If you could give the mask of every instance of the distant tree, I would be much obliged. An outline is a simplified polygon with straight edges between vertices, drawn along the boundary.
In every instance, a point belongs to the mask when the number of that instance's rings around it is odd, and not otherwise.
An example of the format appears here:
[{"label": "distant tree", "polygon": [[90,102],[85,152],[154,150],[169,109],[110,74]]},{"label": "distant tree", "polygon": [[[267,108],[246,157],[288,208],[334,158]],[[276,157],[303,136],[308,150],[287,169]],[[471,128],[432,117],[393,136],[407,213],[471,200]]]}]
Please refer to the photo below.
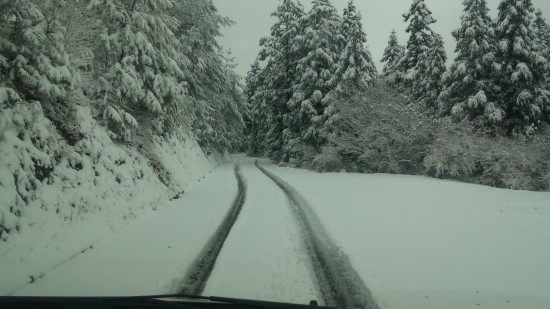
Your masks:
[{"label": "distant tree", "polygon": [[427,7],[424,0],[414,0],[408,12],[403,13],[404,21],[409,23],[405,31],[409,34],[409,39],[407,43],[407,48],[406,55],[400,62],[398,70],[403,74],[402,80],[405,86],[411,86],[413,80],[417,75],[418,67],[418,63],[423,54],[431,48],[434,41],[433,32],[429,25],[435,23],[436,19],[432,16],[432,12]]},{"label": "distant tree", "polygon": [[544,88],[545,70],[547,66],[547,61],[544,57],[542,51],[537,43],[537,36],[533,24],[534,10],[531,0],[503,0],[498,7],[499,11],[496,25],[497,51],[497,57],[502,67],[499,83],[502,89],[501,106],[505,113],[504,126],[508,133],[532,134],[537,127],[541,124],[541,120],[547,119],[550,112],[550,92]]},{"label": "distant tree", "polygon": [[491,19],[488,14],[488,8],[485,0],[466,0],[464,4],[464,12],[461,18],[461,26],[452,33],[457,42],[455,51],[456,55],[453,63],[443,78],[443,90],[439,98],[439,109],[441,115],[452,115],[458,119],[466,118],[480,124],[487,125],[498,123],[503,119],[504,113],[498,103],[499,88],[495,85],[495,78],[501,70],[495,56],[496,48],[494,38],[494,29]]},{"label": "distant tree", "polygon": [[446,69],[445,63],[447,59],[442,36],[434,33],[434,40],[431,44],[431,48],[423,53],[422,54],[417,65],[417,72],[412,84],[413,95],[416,100],[425,105],[433,111],[436,112],[436,101],[441,91],[442,84],[441,79]]},{"label": "distant tree", "polygon": [[344,9],[341,33],[345,37],[346,45],[339,58],[335,75],[336,81],[342,85],[349,84],[354,86],[365,87],[372,82],[378,73],[372,58],[371,54],[368,49],[366,35],[363,30],[360,11],[358,13],[354,4],[354,0],[350,0],[346,9]]},{"label": "distant tree", "polygon": [[276,160],[286,161],[288,157],[287,150],[290,140],[294,139],[296,134],[289,129],[292,125],[289,105],[293,92],[292,87],[297,78],[297,63],[305,51],[296,43],[295,39],[303,33],[302,19],[305,13],[300,3],[294,0],[284,0],[272,15],[277,20],[271,28],[271,36],[262,40],[261,44],[262,48],[260,54],[261,60],[269,62],[265,67],[265,86],[259,95],[264,103],[268,106],[270,114],[266,120],[268,129],[265,133],[263,144],[268,156]]},{"label": "distant tree", "polygon": [[405,52],[404,47],[399,44],[395,29],[393,29],[390,35],[387,46],[384,51],[383,58],[382,56],[381,62],[385,63],[382,73],[383,76],[387,77],[395,73],[396,66],[400,59],[404,56]]},{"label": "distant tree", "polygon": [[262,143],[263,139],[262,128],[266,118],[266,108],[262,101],[258,99],[261,97],[258,95],[259,91],[264,85],[263,71],[259,64],[259,60],[257,58],[251,66],[250,70],[249,70],[245,79],[245,88],[244,92],[247,98],[247,102],[250,110],[249,119],[247,120],[246,133],[248,140],[248,152],[253,155],[258,155],[262,154]]},{"label": "distant tree", "polygon": [[333,77],[335,80],[330,82],[338,86],[324,98],[325,103],[324,116],[324,131],[330,132],[334,117],[337,117],[339,107],[336,104],[332,97],[335,91],[356,91],[360,89],[364,89],[373,83],[378,73],[367,45],[367,39],[363,29],[360,12],[357,11],[353,0],[349,0],[347,8],[344,9],[341,30],[342,35],[345,39],[346,44],[338,59],[337,68]]},{"label": "distant tree", "polygon": [[293,88],[294,93],[289,105],[291,114],[292,132],[299,132],[302,143],[314,147],[320,146],[322,139],[319,132],[323,126],[323,116],[327,101],[323,100],[328,93],[336,87],[334,75],[339,57],[339,43],[341,39],[340,29],[341,19],[338,13],[329,0],[314,0],[311,11],[304,16],[302,24],[305,28],[302,35],[298,36],[295,41],[296,46],[300,46],[304,52],[304,56],[298,60],[297,74],[298,78]]},{"label": "distant tree", "polygon": [[[231,20],[219,14],[212,0],[179,0],[173,2],[173,7],[168,13],[178,21],[174,34],[178,40],[177,50],[182,56],[178,60],[185,73],[184,78],[188,90],[185,99],[178,104],[170,106],[169,111],[164,116],[172,126],[189,126],[201,145],[208,149],[218,149],[233,148],[235,142],[240,143],[243,128],[240,119],[245,111],[238,111],[231,105],[232,95],[238,95],[234,91],[235,83],[241,84],[232,71],[230,57],[218,42],[222,28],[234,24]],[[225,131],[226,125],[237,130]],[[238,101],[238,106],[245,103]]]}]

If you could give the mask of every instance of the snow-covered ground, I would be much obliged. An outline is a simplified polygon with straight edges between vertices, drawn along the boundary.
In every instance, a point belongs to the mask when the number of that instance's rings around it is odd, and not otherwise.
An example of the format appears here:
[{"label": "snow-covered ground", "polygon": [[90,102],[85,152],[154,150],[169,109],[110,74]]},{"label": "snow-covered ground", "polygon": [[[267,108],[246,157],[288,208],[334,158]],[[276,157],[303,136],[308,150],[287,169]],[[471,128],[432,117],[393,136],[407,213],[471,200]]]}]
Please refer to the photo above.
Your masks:
[{"label": "snow-covered ground", "polygon": [[[514,191],[415,176],[348,174],[339,173],[323,174],[276,166],[264,161],[263,165],[296,189],[307,201],[333,239],[349,257],[352,265],[372,291],[382,308],[522,308],[541,309],[550,307],[550,266],[550,193]],[[207,176],[205,180],[194,186],[181,197],[122,231],[97,244],[91,249],[49,272],[40,280],[17,291],[16,295],[120,295],[175,292],[187,270],[230,207],[236,192],[236,183],[231,164],[225,164]],[[223,247],[203,294],[305,303],[311,299],[321,300],[298,227],[283,192],[254,166],[252,158],[235,158],[240,163],[247,186],[246,202]]]},{"label": "snow-covered ground", "polygon": [[[34,283],[16,291],[14,295],[93,296],[108,295],[138,295],[177,292],[179,286],[173,285],[180,282],[188,267],[194,260],[225,215],[230,206],[235,194],[237,186],[231,164],[225,164],[212,172],[200,183],[194,186],[180,198],[169,202],[160,210],[152,213],[123,230],[96,244],[94,248],[54,269],[45,273],[44,277]],[[7,283],[10,273],[3,273],[0,281]]]},{"label": "snow-covered ground", "polygon": [[327,231],[349,256],[352,263],[383,308],[550,308],[550,193],[514,191],[416,176],[373,174],[369,175],[336,173],[322,174],[300,170],[266,165],[266,167],[292,185],[312,206]]}]

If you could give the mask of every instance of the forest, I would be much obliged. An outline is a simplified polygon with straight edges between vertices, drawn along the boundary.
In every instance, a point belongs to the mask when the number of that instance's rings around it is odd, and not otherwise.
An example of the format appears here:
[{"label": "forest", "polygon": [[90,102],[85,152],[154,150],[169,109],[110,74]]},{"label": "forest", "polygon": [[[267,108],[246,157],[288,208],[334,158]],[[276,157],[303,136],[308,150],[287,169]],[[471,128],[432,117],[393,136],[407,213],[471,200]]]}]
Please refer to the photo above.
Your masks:
[{"label": "forest", "polygon": [[271,35],[260,42],[261,51],[246,78],[245,91],[250,105],[249,152],[256,155],[266,155],[284,165],[312,168],[321,171],[348,171],[353,172],[419,174],[515,189],[546,190],[550,189],[550,141],[547,128],[550,114],[550,29],[541,12],[535,8],[530,0],[505,0],[500,3],[496,20],[490,19],[486,0],[465,0],[459,28],[452,33],[457,43],[453,63],[446,68],[447,57],[442,36],[430,28],[437,20],[423,0],[413,0],[408,11],[403,14],[408,40],[405,45],[399,44],[395,30],[390,35],[382,61],[384,65],[382,72],[377,72],[368,45],[360,14],[351,0],[341,16],[329,0],[315,0],[307,13],[298,1],[284,0],[273,14],[277,22],[271,27]]}]

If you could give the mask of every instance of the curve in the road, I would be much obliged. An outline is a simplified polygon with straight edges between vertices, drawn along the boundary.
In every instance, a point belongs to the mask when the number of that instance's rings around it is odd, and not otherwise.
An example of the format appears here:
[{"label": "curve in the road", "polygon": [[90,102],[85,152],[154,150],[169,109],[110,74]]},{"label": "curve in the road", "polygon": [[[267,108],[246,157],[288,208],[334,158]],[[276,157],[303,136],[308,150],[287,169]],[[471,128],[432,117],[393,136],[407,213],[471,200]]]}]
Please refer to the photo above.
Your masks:
[{"label": "curve in the road", "polygon": [[379,309],[377,302],[374,299],[371,292],[351,265],[348,258],[339,247],[335,245],[324,229],[316,215],[306,201],[293,187],[277,176],[263,167],[256,160],[255,164],[263,173],[277,184],[287,196],[298,221],[302,224],[306,244],[322,291],[327,305],[342,308],[356,308]]},{"label": "curve in the road", "polygon": [[205,287],[207,281],[214,267],[217,258],[222,248],[224,243],[240,213],[245,201],[246,195],[246,185],[238,164],[235,164],[234,170],[238,185],[238,190],[234,201],[229,211],[216,231],[211,237],[202,251],[195,261],[190,267],[188,273],[184,279],[181,288],[179,292],[184,294],[195,295],[201,295]]}]

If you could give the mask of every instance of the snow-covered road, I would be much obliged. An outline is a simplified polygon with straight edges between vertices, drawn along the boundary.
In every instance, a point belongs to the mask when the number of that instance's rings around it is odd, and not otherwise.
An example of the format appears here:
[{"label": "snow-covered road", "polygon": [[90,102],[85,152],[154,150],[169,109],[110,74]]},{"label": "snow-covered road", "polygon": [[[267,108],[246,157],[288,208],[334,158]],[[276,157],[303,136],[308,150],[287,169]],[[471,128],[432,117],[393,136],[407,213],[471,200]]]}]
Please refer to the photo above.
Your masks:
[{"label": "snow-covered road", "polygon": [[303,303],[307,303],[311,300],[315,299],[322,302],[322,296],[317,288],[314,271],[311,266],[310,260],[296,221],[291,212],[285,194],[268,178],[254,166],[254,160],[246,159],[240,162],[243,175],[247,183],[247,197],[244,207],[219,256],[216,265],[204,291],[203,295],[210,295]]}]

